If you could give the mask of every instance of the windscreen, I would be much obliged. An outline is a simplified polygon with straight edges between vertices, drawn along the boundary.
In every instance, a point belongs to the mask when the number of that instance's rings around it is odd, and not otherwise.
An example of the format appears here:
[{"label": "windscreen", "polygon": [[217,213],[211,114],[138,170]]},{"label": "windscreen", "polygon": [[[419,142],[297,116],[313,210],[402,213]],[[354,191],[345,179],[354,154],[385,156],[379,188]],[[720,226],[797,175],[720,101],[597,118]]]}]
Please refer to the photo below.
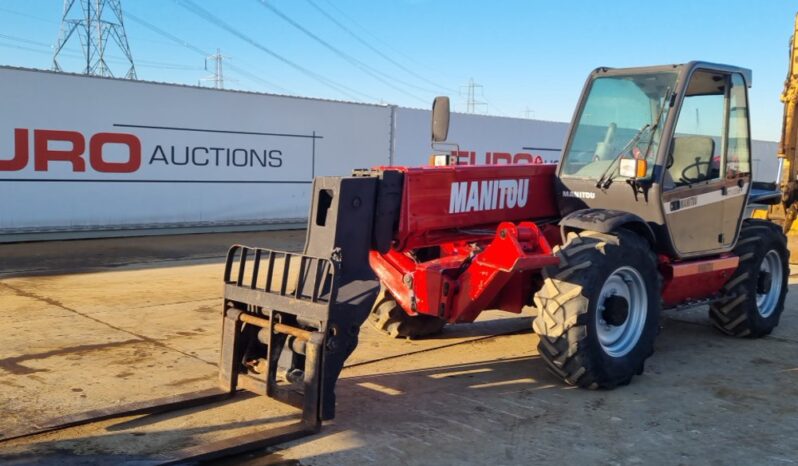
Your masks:
[{"label": "windscreen", "polygon": [[597,77],[593,80],[579,115],[572,139],[563,159],[562,176],[597,179],[610,170],[616,170],[618,157],[647,158],[649,171],[653,168],[662,126],[667,116],[670,95],[677,77],[676,72],[662,72],[658,73],[636,74]]}]

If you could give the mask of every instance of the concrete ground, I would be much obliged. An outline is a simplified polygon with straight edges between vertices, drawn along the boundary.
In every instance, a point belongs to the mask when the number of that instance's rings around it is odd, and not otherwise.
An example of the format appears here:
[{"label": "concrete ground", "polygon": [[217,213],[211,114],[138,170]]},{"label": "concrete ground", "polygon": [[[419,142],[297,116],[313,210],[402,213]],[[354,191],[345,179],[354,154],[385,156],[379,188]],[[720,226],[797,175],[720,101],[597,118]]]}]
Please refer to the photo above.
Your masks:
[{"label": "concrete ground", "polygon": [[[798,455],[798,286],[792,285],[782,323],[772,336],[756,341],[724,337],[710,327],[704,309],[665,314],[653,357],[631,385],[612,391],[589,391],[565,387],[546,371],[535,350],[537,339],[530,331],[531,311],[520,316],[489,312],[477,324],[449,326],[439,339],[395,342],[365,327],[362,340],[339,381],[337,417],[320,434],[267,451],[232,458],[224,464],[270,465],[425,464],[797,464]],[[301,249],[304,232],[270,232],[0,245],[0,439],[58,416],[215,387],[219,344],[222,259],[228,245],[236,242],[288,250]],[[167,457],[169,451],[222,439],[289,422],[295,411],[269,399],[242,395],[221,404],[169,414],[131,417],[0,443],[0,462],[7,464],[140,464]]]}]

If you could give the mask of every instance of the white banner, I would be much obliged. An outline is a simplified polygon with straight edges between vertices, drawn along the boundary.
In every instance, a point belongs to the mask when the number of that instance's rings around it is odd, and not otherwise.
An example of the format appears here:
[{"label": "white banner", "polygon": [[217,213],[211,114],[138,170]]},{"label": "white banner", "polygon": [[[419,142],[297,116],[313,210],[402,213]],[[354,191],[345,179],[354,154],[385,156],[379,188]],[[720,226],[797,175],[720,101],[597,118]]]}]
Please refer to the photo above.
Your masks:
[{"label": "white banner", "polygon": [[[410,166],[426,165],[430,154],[430,111],[351,103],[95,77],[0,67],[0,235],[33,233],[298,222],[307,216],[310,183],[315,175],[347,175],[354,169],[391,164]],[[457,146],[439,146],[437,152],[453,152],[464,164],[557,163],[566,135],[568,123],[452,113],[449,140]],[[755,180],[773,181],[776,173],[775,143],[753,141]]]},{"label": "white banner", "polygon": [[306,218],[310,183],[315,175],[346,175],[354,168],[388,163],[391,117],[390,107],[205,89],[192,87],[96,78],[37,71],[0,68],[0,100],[4,108],[0,116],[0,232],[179,226],[227,223],[276,222]]}]

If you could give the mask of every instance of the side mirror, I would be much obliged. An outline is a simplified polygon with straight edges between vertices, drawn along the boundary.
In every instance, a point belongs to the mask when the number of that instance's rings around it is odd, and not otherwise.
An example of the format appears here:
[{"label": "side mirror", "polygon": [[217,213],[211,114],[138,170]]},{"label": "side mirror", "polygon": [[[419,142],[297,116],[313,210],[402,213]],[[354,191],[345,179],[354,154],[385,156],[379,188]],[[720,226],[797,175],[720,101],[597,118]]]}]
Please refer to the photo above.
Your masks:
[{"label": "side mirror", "polygon": [[621,176],[633,179],[645,178],[647,174],[647,161],[644,159],[621,159],[620,161],[619,172]]},{"label": "side mirror", "polygon": [[434,99],[432,110],[432,142],[445,142],[448,136],[450,113],[450,102],[449,97],[443,96],[439,96]]}]

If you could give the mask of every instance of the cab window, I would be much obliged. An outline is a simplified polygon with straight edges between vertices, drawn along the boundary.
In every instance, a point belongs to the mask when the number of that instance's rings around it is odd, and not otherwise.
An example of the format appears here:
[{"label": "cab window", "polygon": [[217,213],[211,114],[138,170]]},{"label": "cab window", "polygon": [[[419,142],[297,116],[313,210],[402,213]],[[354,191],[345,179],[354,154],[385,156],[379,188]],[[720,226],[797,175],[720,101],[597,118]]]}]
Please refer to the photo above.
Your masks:
[{"label": "cab window", "polygon": [[745,82],[740,74],[733,74],[731,80],[729,107],[728,146],[727,151],[726,178],[736,178],[751,175],[748,111]]},{"label": "cab window", "polygon": [[721,175],[722,155],[723,150],[728,79],[727,75],[706,71],[696,71],[692,76],[679,114],[666,165],[665,187],[679,187],[719,179]]}]

